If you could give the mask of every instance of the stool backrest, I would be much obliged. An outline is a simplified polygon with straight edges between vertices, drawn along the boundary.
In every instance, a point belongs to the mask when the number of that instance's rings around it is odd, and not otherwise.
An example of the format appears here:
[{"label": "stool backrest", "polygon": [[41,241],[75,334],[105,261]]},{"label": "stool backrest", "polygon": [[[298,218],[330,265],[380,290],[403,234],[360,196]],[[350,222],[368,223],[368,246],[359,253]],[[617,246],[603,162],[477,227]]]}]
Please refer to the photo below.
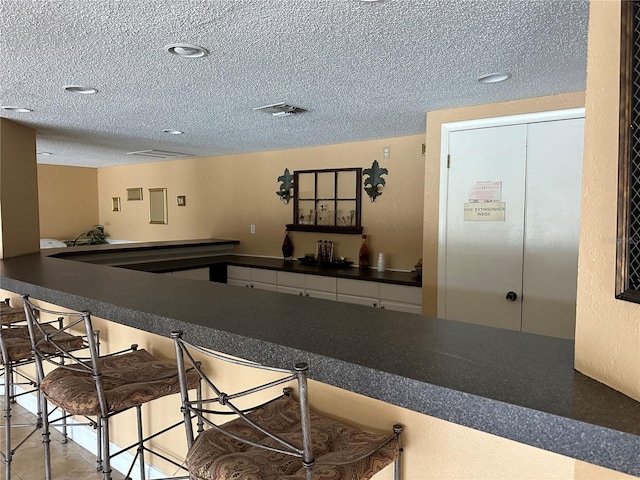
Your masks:
[{"label": "stool backrest", "polygon": [[[22,296],[34,356],[36,361],[36,370],[40,380],[44,378],[44,363],[48,363],[56,367],[83,373],[92,376],[98,390],[98,396],[103,412],[107,411],[103,393],[98,359],[99,353],[97,334],[93,329],[90,312],[56,311],[42,307],[32,302],[29,296]],[[51,315],[58,318],[59,328],[53,329],[43,314]]]},{"label": "stool backrest", "polygon": [[[197,420],[200,432],[203,424],[239,441],[258,448],[296,457],[302,460],[303,465],[311,466],[314,460],[311,444],[307,380],[308,366],[303,363],[298,364],[291,370],[269,367],[229,356],[203,348],[185,340],[181,331],[173,331],[170,336],[174,339],[180,384],[183,410],[188,446],[192,445],[194,441],[192,419]],[[256,398],[256,394],[295,381],[299,396],[302,446],[295,445],[252,419],[248,415],[277,399],[241,407],[237,406],[236,399],[243,403],[251,402],[251,397]],[[273,372],[279,375],[273,380],[228,394],[225,387],[214,381],[203,371],[202,363],[195,358],[207,357],[255,370]],[[244,422],[250,427],[261,432],[272,440],[267,444],[254,442],[226,429],[223,422],[218,422],[214,415],[232,416]],[[212,395],[205,398],[190,398],[187,386],[187,370],[193,370],[197,372],[204,386]],[[284,388],[285,395],[291,394],[291,388]]]}]

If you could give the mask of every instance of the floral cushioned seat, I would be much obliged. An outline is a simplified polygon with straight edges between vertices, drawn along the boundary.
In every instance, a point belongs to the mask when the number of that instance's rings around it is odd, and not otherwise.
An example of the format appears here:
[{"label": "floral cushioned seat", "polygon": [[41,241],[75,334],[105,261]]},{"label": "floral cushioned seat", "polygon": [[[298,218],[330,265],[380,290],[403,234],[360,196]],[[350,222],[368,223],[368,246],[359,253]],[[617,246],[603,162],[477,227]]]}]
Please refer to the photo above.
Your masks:
[{"label": "floral cushioned seat", "polygon": [[[18,361],[27,359],[32,357],[31,343],[29,334],[28,327],[18,327],[4,328],[1,333],[8,355],[10,361]],[[83,347],[83,338],[64,333],[56,333],[56,342],[66,349],[73,350],[79,349]],[[54,354],[55,350],[53,346],[45,343],[41,345],[41,350],[45,353]],[[59,330],[50,325],[44,324],[43,328],[47,334],[53,334]],[[42,339],[42,335],[39,331],[36,338]],[[0,362],[4,363],[4,359],[0,358]]]},{"label": "floral cushioned seat", "polygon": [[[311,413],[311,431],[315,464],[312,470],[312,480],[350,480],[370,477],[392,462],[398,455],[399,446],[396,437],[361,431],[335,420]],[[212,428],[200,434],[187,453],[186,464],[195,480],[238,480],[242,479],[261,480],[305,480],[305,471],[301,459],[287,455],[262,449],[237,440]],[[285,395],[246,416],[269,431],[298,446],[302,446],[299,403]],[[278,447],[276,442],[241,419],[237,419],[224,424],[223,428],[234,434],[261,444]]]},{"label": "floral cushioned seat", "polygon": [[[107,405],[110,412],[114,412],[145,403],[161,397],[179,392],[179,384],[176,365],[159,360],[144,349],[99,359],[99,364]],[[60,367],[46,375],[41,384],[41,391],[50,402],[70,413],[81,415],[100,415],[100,407],[95,383],[90,373],[71,370]],[[198,381],[198,375],[189,371],[189,388],[196,388]]]}]

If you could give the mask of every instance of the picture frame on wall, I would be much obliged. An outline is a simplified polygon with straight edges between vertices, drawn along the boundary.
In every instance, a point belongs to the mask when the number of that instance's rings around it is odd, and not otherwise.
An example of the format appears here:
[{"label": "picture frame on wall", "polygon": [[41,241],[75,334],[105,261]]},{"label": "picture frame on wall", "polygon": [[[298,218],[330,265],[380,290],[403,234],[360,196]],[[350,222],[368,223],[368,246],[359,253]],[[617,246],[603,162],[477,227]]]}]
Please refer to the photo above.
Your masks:
[{"label": "picture frame on wall", "polygon": [[121,210],[120,197],[112,197],[112,211],[119,211]]},{"label": "picture frame on wall", "polygon": [[143,191],[142,187],[137,187],[135,188],[127,188],[127,201],[134,201],[143,200]]}]

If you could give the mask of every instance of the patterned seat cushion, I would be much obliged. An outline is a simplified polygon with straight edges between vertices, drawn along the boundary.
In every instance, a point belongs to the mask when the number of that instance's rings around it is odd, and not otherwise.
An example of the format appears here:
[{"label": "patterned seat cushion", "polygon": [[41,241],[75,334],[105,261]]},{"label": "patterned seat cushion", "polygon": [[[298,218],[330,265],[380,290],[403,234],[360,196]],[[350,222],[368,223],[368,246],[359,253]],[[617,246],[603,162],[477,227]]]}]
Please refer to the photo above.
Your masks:
[{"label": "patterned seat cushion", "polygon": [[26,321],[25,311],[21,308],[10,307],[3,302],[0,302],[0,323],[5,324],[9,324],[18,322],[22,322]]},{"label": "patterned seat cushion", "polygon": [[[24,326],[3,328],[0,335],[8,354],[8,361],[18,361],[27,359],[32,357],[31,343],[29,334],[28,327]],[[83,339],[64,332],[59,332],[56,336],[56,342],[64,348],[70,350],[78,349],[83,347]],[[54,354],[55,350],[52,345],[46,343],[41,345],[41,350],[45,353]],[[50,325],[45,324],[41,326],[47,334],[53,334],[59,330]],[[42,339],[42,335],[39,331],[35,338]],[[0,359],[3,364],[5,359]]]},{"label": "patterned seat cushion", "polygon": [[[316,463],[312,470],[312,480],[328,479],[335,480],[367,479],[392,462],[398,455],[398,444],[394,436],[389,442],[388,436],[361,431],[337,421],[311,412],[311,430],[313,447]],[[300,459],[291,456],[262,449],[239,441],[214,429],[208,429],[199,436],[187,453],[186,464],[191,475],[198,480],[252,479],[261,480],[305,480],[305,470]],[[248,415],[255,422],[298,447],[302,447],[299,404],[289,397],[283,397]],[[224,428],[237,435],[258,443],[276,447],[276,442],[240,419],[225,423]]]},{"label": "patterned seat cushion", "polygon": [[[102,383],[109,412],[114,412],[145,403],[154,399],[179,392],[178,372],[175,364],[159,360],[144,349],[103,358],[99,359],[99,368],[102,374]],[[60,367],[46,375],[41,384],[41,389],[46,398],[53,404],[72,414],[85,415],[97,415],[101,414],[96,387],[91,374]],[[198,375],[192,371],[188,375],[189,388],[195,388],[198,383]]]}]

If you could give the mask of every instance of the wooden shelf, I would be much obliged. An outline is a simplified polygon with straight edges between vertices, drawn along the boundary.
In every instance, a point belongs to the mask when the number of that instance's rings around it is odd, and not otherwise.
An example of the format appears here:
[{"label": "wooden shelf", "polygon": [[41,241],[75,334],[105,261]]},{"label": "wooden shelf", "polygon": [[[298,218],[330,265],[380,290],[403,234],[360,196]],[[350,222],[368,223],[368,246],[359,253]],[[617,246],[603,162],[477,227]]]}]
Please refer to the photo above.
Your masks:
[{"label": "wooden shelf", "polygon": [[289,231],[315,232],[324,233],[349,234],[353,235],[358,234],[362,234],[363,230],[363,226],[344,226],[322,225],[293,224],[286,224],[286,230]]}]

